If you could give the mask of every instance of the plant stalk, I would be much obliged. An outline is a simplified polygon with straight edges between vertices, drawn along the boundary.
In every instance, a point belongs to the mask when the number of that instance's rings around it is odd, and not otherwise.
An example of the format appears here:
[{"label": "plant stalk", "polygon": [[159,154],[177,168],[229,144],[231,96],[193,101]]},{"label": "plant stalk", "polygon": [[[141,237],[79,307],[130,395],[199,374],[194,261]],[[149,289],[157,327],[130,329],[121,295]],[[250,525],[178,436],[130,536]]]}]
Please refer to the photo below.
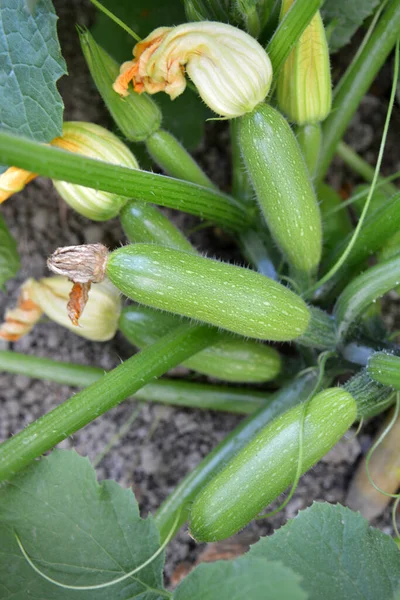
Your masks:
[{"label": "plant stalk", "polygon": [[184,324],[154,344],[138,353],[105,375],[101,379],[29,425],[22,431],[0,445],[0,481],[7,480],[33,460],[69,436],[123,401],[153,379],[160,376],[173,367],[179,364],[211,343],[218,331],[202,325]]},{"label": "plant stalk", "polygon": [[[270,392],[260,392],[247,388],[230,387],[223,385],[212,385],[173,379],[160,379],[149,383],[134,393],[134,399],[143,402],[153,402],[168,405],[210,410],[215,410],[243,414],[249,414],[261,406],[269,396]],[[62,385],[81,387],[86,387],[103,378],[106,374],[104,369],[59,361],[19,353],[11,351],[0,351],[0,371],[28,376],[37,379],[56,382]]]},{"label": "plant stalk", "polygon": [[0,132],[0,163],[16,166],[53,179],[60,180],[140,200],[183,211],[217,223],[229,229],[240,231],[249,226],[249,217],[243,207],[231,197],[212,189],[161,175],[111,164],[41,144],[24,138]]},{"label": "plant stalk", "polygon": [[350,65],[334,91],[333,103],[331,112],[323,125],[323,139],[317,171],[317,178],[320,182],[325,175],[336,151],[338,144],[345,132],[362,99],[393,48],[399,35],[400,27],[400,0],[392,0],[379,21],[375,29],[362,51]]},{"label": "plant stalk", "polygon": [[[350,147],[350,146],[343,142],[339,142],[337,149],[337,154],[343,161],[350,168],[367,182],[371,183],[373,180],[375,172],[375,168],[370,165]],[[382,183],[384,178],[379,177],[377,181],[382,184],[381,189],[390,195],[394,194],[399,190],[395,185],[388,182]]]}]

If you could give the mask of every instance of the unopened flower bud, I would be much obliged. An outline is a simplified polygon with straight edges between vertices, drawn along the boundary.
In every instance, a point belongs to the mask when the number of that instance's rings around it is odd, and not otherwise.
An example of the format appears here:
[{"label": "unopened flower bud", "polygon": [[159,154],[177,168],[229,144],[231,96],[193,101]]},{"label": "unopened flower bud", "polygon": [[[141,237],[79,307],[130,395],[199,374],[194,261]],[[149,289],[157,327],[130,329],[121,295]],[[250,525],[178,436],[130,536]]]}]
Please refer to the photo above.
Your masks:
[{"label": "unopened flower bud", "polygon": [[[51,144],[60,148],[92,158],[115,164],[137,169],[139,168],[136,159],[127,146],[116,136],[105,128],[91,123],[81,122],[64,122],[63,127],[63,135],[53,140]],[[68,204],[80,214],[95,221],[107,220],[117,215],[127,201],[127,197],[61,181],[54,181],[54,185],[61,196]]]},{"label": "unopened flower bud", "polygon": [[36,177],[36,174],[30,172],[16,167],[10,167],[5,172],[0,175],[0,204],[6,200],[12,195],[22,190],[30,181]]},{"label": "unopened flower bud", "polygon": [[183,24],[173,28],[162,27],[155,30],[146,38],[136,45],[133,52],[134,60],[124,63],[121,67],[121,72],[114,84],[115,91],[124,96],[128,93],[128,85],[132,81],[135,91],[139,93],[146,91],[151,94],[164,91],[173,99],[182,94],[186,87],[185,70],[196,86],[204,102],[219,115],[229,118],[235,118],[253,110],[267,95],[272,81],[272,68],[270,60],[262,46],[253,38],[244,32],[228,24],[207,21]]},{"label": "unopened flower bud", "polygon": [[145,140],[160,128],[161,120],[161,112],[156,103],[148,95],[141,95],[131,92],[124,100],[112,89],[112,85],[119,73],[119,65],[94,39],[87,30],[79,30],[80,44],[91,74],[97,88],[114,120],[126,139],[137,142]]},{"label": "unopened flower bud", "polygon": [[[293,122],[299,125],[322,122],[330,112],[332,100],[331,81],[329,58],[329,51],[324,28],[320,13],[317,12],[305,30],[284,64],[278,77],[277,88],[277,102],[280,109]],[[291,7],[294,0],[282,0],[281,20]]]}]

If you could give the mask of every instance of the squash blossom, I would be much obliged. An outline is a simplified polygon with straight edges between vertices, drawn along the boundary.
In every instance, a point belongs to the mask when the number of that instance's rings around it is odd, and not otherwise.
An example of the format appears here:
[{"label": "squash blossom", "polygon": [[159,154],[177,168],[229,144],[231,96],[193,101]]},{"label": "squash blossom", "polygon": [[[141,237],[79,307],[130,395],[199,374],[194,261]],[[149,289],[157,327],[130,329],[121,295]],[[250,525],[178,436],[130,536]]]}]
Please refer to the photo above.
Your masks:
[{"label": "squash blossom", "polygon": [[22,190],[30,181],[36,177],[36,174],[30,172],[16,167],[10,167],[5,172],[0,175],[0,204],[6,200],[12,195]]},{"label": "squash blossom", "polygon": [[[312,124],[323,121],[330,112],[332,103],[331,80],[329,57],[329,51],[322,19],[318,11],[305,30],[284,64],[278,76],[277,85],[277,103],[280,110],[293,122],[299,125]],[[292,6],[294,0],[283,0],[282,5],[280,19],[282,19]]]},{"label": "squash blossom", "polygon": [[135,46],[133,51],[134,59],[122,64],[119,76],[113,86],[114,90],[122,96],[128,95],[128,84],[132,82],[134,90],[139,93],[146,92],[152,95],[163,90],[173,100],[184,92],[186,86],[185,71],[195,84],[202,99],[215,113],[227,118],[235,118],[253,110],[267,95],[272,81],[272,66],[269,58],[262,46],[248,34],[228,24],[206,21],[183,24],[173,28],[163,27],[157,29]]},{"label": "squash blossom", "polygon": [[21,289],[17,307],[6,311],[4,323],[0,327],[0,337],[9,341],[16,341],[28,333],[44,314],[50,319],[80,336],[93,341],[106,341],[112,338],[116,333],[121,309],[121,301],[119,291],[106,279],[100,283],[96,283],[91,287],[83,288],[83,294],[86,304],[85,314],[81,318],[79,323],[73,323],[70,307],[71,301],[76,303],[76,298],[71,297],[71,282],[67,277],[56,276],[42,279],[38,281],[31,278],[24,283]]},{"label": "squash blossom", "polygon": [[[62,136],[52,139],[50,145],[85,156],[138,170],[139,166],[135,157],[126,145],[115,135],[103,127],[88,122],[64,122]],[[53,181],[55,187],[64,201],[80,214],[95,221],[104,221],[116,216],[127,201],[126,197],[62,181]],[[0,203],[15,193],[23,189],[27,183],[37,176],[33,173],[14,167],[10,167],[0,177]]]}]

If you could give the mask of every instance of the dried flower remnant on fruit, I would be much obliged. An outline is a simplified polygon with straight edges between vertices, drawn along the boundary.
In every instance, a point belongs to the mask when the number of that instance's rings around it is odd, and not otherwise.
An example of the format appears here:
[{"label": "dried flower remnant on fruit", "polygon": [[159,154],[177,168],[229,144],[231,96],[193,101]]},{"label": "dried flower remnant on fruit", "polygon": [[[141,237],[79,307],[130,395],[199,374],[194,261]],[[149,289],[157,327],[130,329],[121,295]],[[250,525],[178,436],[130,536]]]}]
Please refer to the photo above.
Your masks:
[{"label": "dried flower remnant on fruit", "polygon": [[0,175],[0,204],[16,193],[22,190],[30,181],[34,179],[37,175],[26,170],[15,167],[9,167],[5,172]]},{"label": "dried flower remnant on fruit", "polygon": [[67,314],[74,326],[79,326],[79,320],[88,301],[88,296],[92,283],[98,283],[103,281],[105,277],[105,270],[108,253],[108,249],[101,244],[88,244],[90,245],[71,246],[58,248],[47,261],[48,268],[56,274],[66,276],[73,284],[72,288],[70,292],[67,307]]},{"label": "dried flower remnant on fruit", "polygon": [[68,246],[58,248],[49,258],[47,262],[48,268],[54,273],[68,277],[73,283],[98,283],[104,280],[105,274],[105,270],[108,253],[108,249],[103,244],[90,244],[86,245]]},{"label": "dried flower remnant on fruit", "polygon": [[169,95],[172,100],[182,94],[186,87],[185,71],[194,83],[203,101],[215,112],[223,117],[234,118],[251,111],[267,97],[272,79],[272,67],[269,57],[261,45],[251,36],[235,27],[224,23],[206,21],[184,24],[171,28],[162,27],[155,30],[146,38],[135,46],[133,51],[134,59],[123,64],[113,87],[116,92],[124,96],[128,94],[128,86],[131,81],[137,93],[145,92],[152,94],[163,91]]},{"label": "dried flower remnant on fruit", "polygon": [[6,310],[4,322],[0,326],[0,338],[10,342],[15,342],[25,335],[29,333],[42,316],[43,312],[40,306],[36,303],[32,297],[32,284],[34,280],[28,279],[21,288],[16,308]]}]

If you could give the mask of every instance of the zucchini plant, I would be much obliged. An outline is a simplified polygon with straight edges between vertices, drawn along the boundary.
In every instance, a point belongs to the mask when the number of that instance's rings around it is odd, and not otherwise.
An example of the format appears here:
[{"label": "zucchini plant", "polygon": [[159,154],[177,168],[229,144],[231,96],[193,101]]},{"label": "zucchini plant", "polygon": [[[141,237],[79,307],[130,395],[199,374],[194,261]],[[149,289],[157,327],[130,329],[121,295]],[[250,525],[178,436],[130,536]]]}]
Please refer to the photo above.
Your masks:
[{"label": "zucchini plant", "polygon": [[[96,89],[114,121],[112,131],[97,124],[65,120],[56,81],[66,73],[51,0],[4,0],[0,7],[0,47],[6,66],[0,73],[0,203],[8,201],[38,176],[50,178],[63,202],[107,232],[110,219],[119,219],[121,238],[112,248],[95,243],[55,247],[46,261],[52,276],[24,280],[16,303],[9,298],[0,329],[0,370],[83,389],[0,444],[0,598],[177,599],[279,599],[400,598],[400,554],[392,536],[370,527],[365,519],[344,506],[316,503],[270,537],[261,538],[243,557],[198,566],[173,590],[163,584],[164,549],[183,526],[196,543],[225,540],[259,518],[267,519],[289,503],[301,475],[313,467],[352,427],[392,409],[391,429],[400,412],[400,343],[379,299],[400,287],[399,195],[395,172],[385,179],[379,174],[395,102],[399,68],[400,0],[356,0],[356,18],[343,0],[172,0],[167,11],[161,1],[118,2],[93,0],[97,20],[91,32],[78,23],[76,51],[82,53]],[[180,481],[152,515],[141,519],[135,496],[112,481],[97,482],[93,466],[74,452],[52,448],[133,395],[139,403],[151,402],[247,415],[240,423]],[[120,331],[132,349],[132,356],[106,373],[96,365],[76,364],[20,352],[19,341],[24,335],[35,339],[35,325],[44,316],[94,343],[110,340]],[[377,164],[372,167],[342,139],[366,92],[384,65],[393,72]],[[229,121],[231,160],[231,187],[221,190],[189,152],[198,144],[206,118]],[[190,214],[202,227],[223,229],[237,247],[235,260],[219,260],[212,247],[195,245],[190,231],[183,231],[159,207]],[[15,240],[0,215],[0,282],[3,287],[18,275],[20,240]],[[336,153],[364,180],[345,201],[325,177]],[[356,31],[360,47],[350,46],[353,58],[333,87],[330,56],[348,43]],[[400,495],[379,489],[368,473],[372,486],[393,500],[393,537],[400,539],[395,518]],[[186,370],[180,379],[164,375],[181,364]],[[274,501],[278,509],[264,513]],[[123,430],[134,423],[135,412]]]}]

